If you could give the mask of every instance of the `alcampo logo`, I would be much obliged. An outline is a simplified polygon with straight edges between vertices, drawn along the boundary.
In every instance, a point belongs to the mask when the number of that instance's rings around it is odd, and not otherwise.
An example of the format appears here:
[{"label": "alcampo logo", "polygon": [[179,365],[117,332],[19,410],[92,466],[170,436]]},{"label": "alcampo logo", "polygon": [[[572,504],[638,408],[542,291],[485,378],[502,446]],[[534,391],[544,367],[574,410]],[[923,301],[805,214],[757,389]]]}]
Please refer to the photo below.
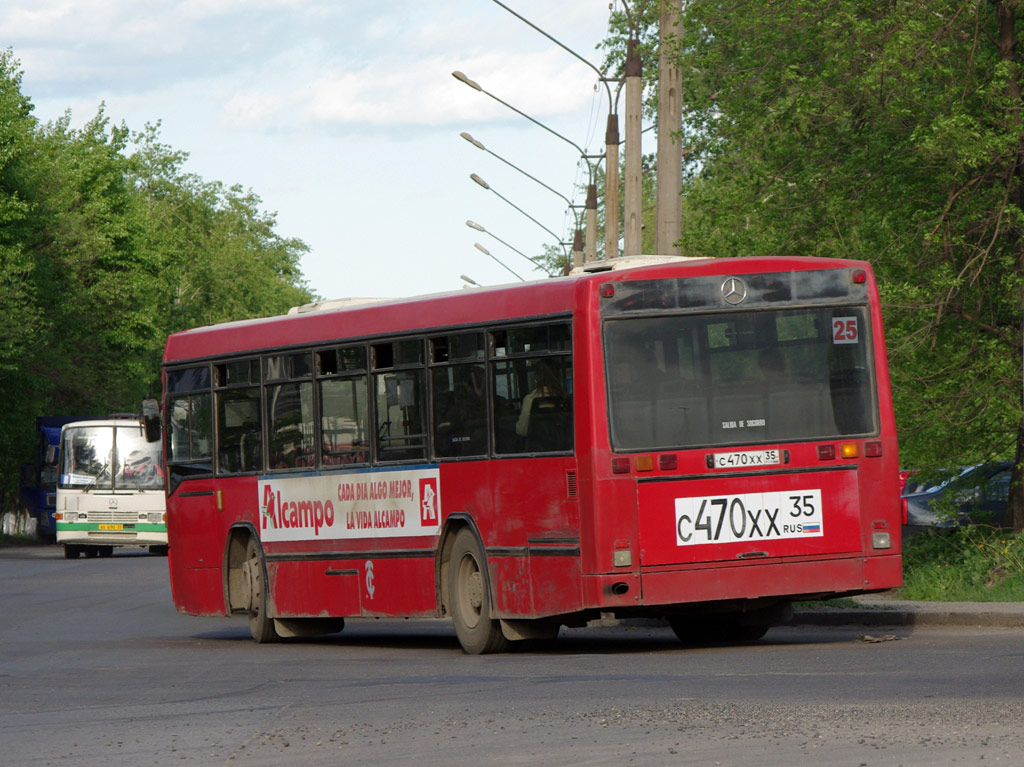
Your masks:
[{"label": "alcampo logo", "polygon": [[421,478],[419,481],[419,488],[421,523],[425,527],[439,524],[438,511],[437,478]]},{"label": "alcampo logo", "polygon": [[282,500],[280,491],[274,491],[271,485],[267,484],[264,488],[262,507],[262,529],[312,528],[314,535],[319,535],[321,527],[332,527],[335,520],[335,511],[331,500],[302,500],[296,501]]}]

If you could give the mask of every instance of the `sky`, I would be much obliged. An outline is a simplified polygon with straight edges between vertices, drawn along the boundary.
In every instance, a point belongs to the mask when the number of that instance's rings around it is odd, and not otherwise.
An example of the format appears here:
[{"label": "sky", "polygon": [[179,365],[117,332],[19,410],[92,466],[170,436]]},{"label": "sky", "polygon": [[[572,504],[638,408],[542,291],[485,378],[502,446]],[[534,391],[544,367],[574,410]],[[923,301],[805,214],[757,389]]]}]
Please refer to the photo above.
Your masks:
[{"label": "sky", "polygon": [[[72,126],[82,126],[102,108],[111,121],[137,131],[159,122],[161,142],[188,154],[185,172],[253,191],[276,218],[279,236],[304,240],[310,250],[300,264],[310,289],[321,297],[401,297],[463,288],[465,277],[485,286],[544,277],[522,254],[537,255],[559,238],[570,241],[574,215],[564,199],[495,158],[492,152],[581,206],[588,175],[577,148],[592,154],[602,153],[609,99],[597,73],[491,0],[5,0],[0,6],[1,46],[10,47],[22,70],[22,91],[43,123],[70,112]],[[603,53],[596,46],[608,36],[609,0],[502,0],[508,6],[600,69]],[[561,135],[556,136],[452,77],[459,70],[488,91]],[[466,131],[490,151],[482,151],[459,136]],[[489,191],[469,179],[474,172],[490,185]],[[485,233],[466,226],[467,219],[485,227]],[[474,248],[483,245],[498,261]]]}]

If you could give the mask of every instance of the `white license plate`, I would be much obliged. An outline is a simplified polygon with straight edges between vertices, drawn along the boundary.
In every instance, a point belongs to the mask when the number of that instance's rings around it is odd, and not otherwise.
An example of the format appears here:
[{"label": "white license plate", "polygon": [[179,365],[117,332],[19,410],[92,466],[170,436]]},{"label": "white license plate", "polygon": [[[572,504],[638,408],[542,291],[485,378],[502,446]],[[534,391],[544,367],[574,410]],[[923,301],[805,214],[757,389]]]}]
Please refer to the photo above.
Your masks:
[{"label": "white license plate", "polygon": [[823,513],[820,489],[810,489],[745,494],[680,498],[675,498],[675,532],[677,545],[681,546],[814,537],[823,537]]},{"label": "white license plate", "polygon": [[762,466],[779,465],[781,462],[779,449],[768,449],[766,450],[712,453],[713,467],[717,469],[727,469]]}]

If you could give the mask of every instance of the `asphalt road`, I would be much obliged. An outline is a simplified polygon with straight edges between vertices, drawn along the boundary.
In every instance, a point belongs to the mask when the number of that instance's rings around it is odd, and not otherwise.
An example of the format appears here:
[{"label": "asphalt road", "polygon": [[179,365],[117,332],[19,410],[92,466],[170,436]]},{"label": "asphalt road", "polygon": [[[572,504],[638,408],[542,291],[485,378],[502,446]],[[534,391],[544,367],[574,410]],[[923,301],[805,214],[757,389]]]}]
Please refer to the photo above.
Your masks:
[{"label": "asphalt road", "polygon": [[701,765],[743,767],[771,765],[1021,765],[1024,761],[1024,632],[1020,628],[804,626],[775,628],[759,643],[684,649],[664,627],[625,627],[566,630],[549,651],[470,657],[461,653],[449,623],[441,621],[352,621],[343,633],[323,640],[259,646],[251,642],[243,619],[197,619],[174,612],[163,557],[118,552],[112,559],[64,560],[57,548],[0,549],[0,765],[414,765]]}]

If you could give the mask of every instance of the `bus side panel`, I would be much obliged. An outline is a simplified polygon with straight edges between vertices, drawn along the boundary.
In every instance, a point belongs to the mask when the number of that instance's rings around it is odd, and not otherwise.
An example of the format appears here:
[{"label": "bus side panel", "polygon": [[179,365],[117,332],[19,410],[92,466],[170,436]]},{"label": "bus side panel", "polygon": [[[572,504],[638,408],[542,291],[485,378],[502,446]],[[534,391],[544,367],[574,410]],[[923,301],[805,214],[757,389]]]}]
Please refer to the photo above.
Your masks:
[{"label": "bus side panel", "polygon": [[520,555],[506,556],[489,552],[488,557],[489,574],[492,589],[495,593],[493,615],[500,618],[527,618],[536,617],[531,591],[529,558]]},{"label": "bus side panel", "polygon": [[435,581],[435,564],[433,556],[420,556],[412,558],[391,558],[369,559],[361,563],[361,614],[366,617],[435,617],[437,613]]},{"label": "bus side panel", "polygon": [[359,614],[359,591],[358,572],[351,562],[341,563],[314,562],[267,562],[267,569],[275,616],[280,618],[353,616]]},{"label": "bus side panel", "polygon": [[176,555],[182,549],[171,546],[168,555],[168,563],[172,596],[177,610],[182,613],[200,616],[227,616],[224,600],[223,585],[220,568],[185,568],[181,566]]},{"label": "bus side panel", "polygon": [[528,459],[505,459],[490,462],[492,495],[486,507],[480,511],[477,521],[487,549],[495,589],[495,613],[501,617],[539,617],[574,611],[582,605],[579,559],[580,536],[579,503],[574,494],[576,464],[572,456]]},{"label": "bus side panel", "polygon": [[530,569],[534,598],[537,614],[546,616],[571,613],[583,609],[582,576],[579,555],[553,554],[541,548],[532,548],[530,558]]}]

